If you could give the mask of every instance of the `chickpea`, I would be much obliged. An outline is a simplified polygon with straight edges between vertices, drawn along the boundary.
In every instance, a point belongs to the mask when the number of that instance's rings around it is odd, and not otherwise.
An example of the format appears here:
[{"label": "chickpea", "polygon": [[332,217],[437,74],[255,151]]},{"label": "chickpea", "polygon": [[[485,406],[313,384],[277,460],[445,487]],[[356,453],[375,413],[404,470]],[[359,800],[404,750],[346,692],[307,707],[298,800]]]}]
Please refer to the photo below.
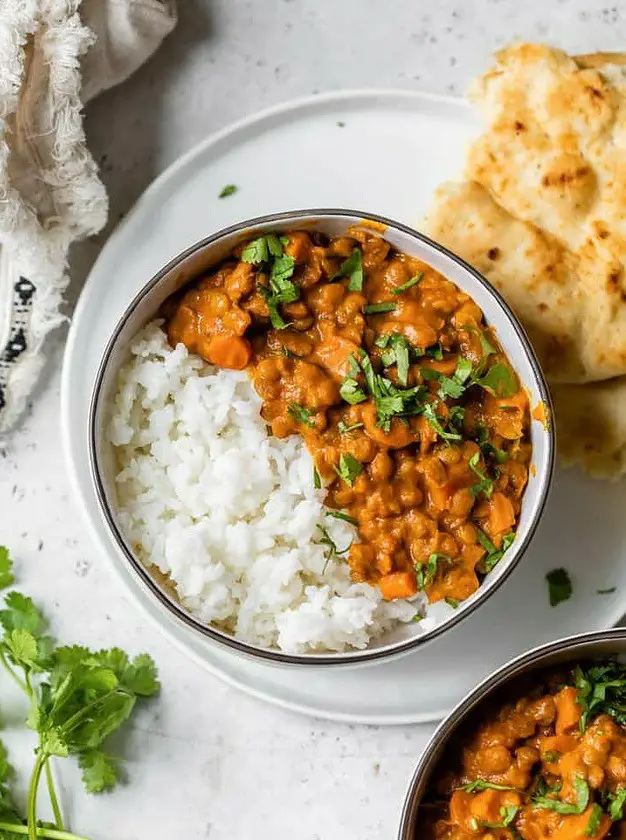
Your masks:
[{"label": "chickpea", "polygon": [[447,465],[456,464],[461,460],[461,447],[453,445],[441,448],[437,453],[437,456],[441,462]]},{"label": "chickpea", "polygon": [[481,772],[487,774],[491,774],[504,773],[508,770],[512,763],[511,755],[505,746],[492,746],[479,752],[476,758],[477,764]]},{"label": "chickpea", "polygon": [[451,514],[461,519],[467,517],[473,506],[475,501],[470,492],[469,488],[461,488],[455,492],[452,496],[449,509]]},{"label": "chickpea", "polygon": [[607,764],[607,773],[617,782],[622,783],[626,781],[626,759],[620,756],[613,755],[609,757]]},{"label": "chickpea", "polygon": [[522,746],[517,749],[515,756],[516,762],[519,769],[525,772],[531,770],[534,765],[539,762],[541,757],[539,752],[536,748],[528,746]]},{"label": "chickpea", "polygon": [[591,788],[596,789],[600,788],[604,782],[605,774],[604,770],[598,765],[594,765],[587,766],[587,780]]},{"label": "chickpea", "polygon": [[370,471],[372,479],[376,482],[381,482],[386,480],[393,474],[394,466],[393,462],[389,455],[386,452],[380,451],[371,462]]},{"label": "chickpea", "polygon": [[470,522],[466,522],[459,527],[456,531],[456,535],[460,542],[466,545],[474,545],[477,541],[477,537],[478,535],[476,527]]},{"label": "chickpea", "polygon": [[539,723],[547,725],[554,722],[556,715],[556,708],[554,700],[552,696],[546,695],[533,702],[530,707],[529,710],[534,720]]}]

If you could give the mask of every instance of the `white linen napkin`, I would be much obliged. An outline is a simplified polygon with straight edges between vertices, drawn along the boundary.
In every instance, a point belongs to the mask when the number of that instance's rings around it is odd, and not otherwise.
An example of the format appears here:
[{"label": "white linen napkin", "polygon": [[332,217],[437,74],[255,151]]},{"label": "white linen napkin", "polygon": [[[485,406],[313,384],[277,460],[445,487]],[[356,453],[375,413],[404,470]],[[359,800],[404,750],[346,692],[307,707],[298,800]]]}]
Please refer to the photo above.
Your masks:
[{"label": "white linen napkin", "polygon": [[73,241],[98,232],[107,221],[107,197],[96,165],[86,145],[82,121],[82,105],[90,98],[125,79],[152,54],[176,23],[176,0],[0,0],[0,434],[16,423],[43,365],[43,346],[46,335],[63,320],[59,310],[68,281],[67,268],[68,249]]}]

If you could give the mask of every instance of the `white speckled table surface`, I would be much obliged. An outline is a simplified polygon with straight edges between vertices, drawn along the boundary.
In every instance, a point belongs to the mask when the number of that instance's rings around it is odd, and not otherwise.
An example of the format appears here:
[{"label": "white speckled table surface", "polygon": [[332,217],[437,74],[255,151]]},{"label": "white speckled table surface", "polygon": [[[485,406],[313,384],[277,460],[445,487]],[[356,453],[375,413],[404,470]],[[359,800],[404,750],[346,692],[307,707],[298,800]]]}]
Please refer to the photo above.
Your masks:
[{"label": "white speckled table surface", "polygon": [[[424,726],[384,729],[319,722],[268,707],[231,689],[186,660],[142,620],[99,559],[84,530],[66,478],[59,437],[59,371],[63,335],[51,341],[52,363],[30,411],[18,432],[0,444],[0,542],[8,544],[16,558],[20,581],[53,617],[53,629],[61,639],[150,651],[159,664],[163,685],[161,699],[136,717],[124,749],[130,783],[110,796],[95,798],[82,794],[76,771],[62,769],[66,803],[74,829],[98,840],[180,839],[243,840],[257,836],[283,840],[390,840],[395,834],[404,792],[416,758],[433,728]],[[179,155],[228,122],[292,97],[340,88],[397,87],[460,95],[473,75],[484,68],[492,51],[513,38],[544,40],[573,51],[620,50],[626,17],[626,3],[571,0],[389,0],[180,0],[180,25],[158,54],[130,82],[89,105],[87,131],[111,198],[111,226],[125,213],[151,180]],[[103,241],[103,235],[77,249],[73,261],[75,291]]]}]

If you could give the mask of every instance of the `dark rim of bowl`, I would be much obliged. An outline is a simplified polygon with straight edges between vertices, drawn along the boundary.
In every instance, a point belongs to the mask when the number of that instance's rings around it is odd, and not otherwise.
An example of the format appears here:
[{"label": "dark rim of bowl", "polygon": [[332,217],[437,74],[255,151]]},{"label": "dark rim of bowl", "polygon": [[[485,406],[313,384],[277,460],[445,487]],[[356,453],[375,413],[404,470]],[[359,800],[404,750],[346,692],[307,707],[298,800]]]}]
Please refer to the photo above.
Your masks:
[{"label": "dark rim of bowl", "polygon": [[439,725],[429,740],[418,761],[407,790],[400,820],[398,840],[413,840],[421,799],[417,799],[417,790],[426,771],[428,780],[438,766],[438,762],[429,767],[436,751],[443,749],[469,714],[489,698],[492,693],[501,688],[508,682],[537,667],[541,667],[543,661],[560,652],[572,649],[572,659],[575,659],[576,649],[579,645],[607,643],[626,641],[626,626],[582,633],[549,642],[521,654],[504,664],[484,679],[463,698]]},{"label": "dark rim of bowl", "polygon": [[[281,664],[307,666],[332,666],[375,662],[407,653],[435,639],[467,618],[506,581],[528,548],[544,512],[554,472],[555,452],[552,403],[549,391],[537,358],[522,326],[499,292],[474,268],[451,251],[411,227],[382,216],[361,211],[341,209],[307,209],[260,216],[229,226],[194,244],[169,261],[134,297],[120,318],[103,354],[96,377],[89,408],[89,464],[99,506],[115,542],[140,580],[173,618],[218,644],[253,658]],[[290,654],[275,649],[263,648],[244,642],[201,622],[161,589],[142,562],[136,558],[119,529],[109,505],[98,463],[96,418],[103,381],[112,352],[128,319],[142,299],[185,259],[225,237],[247,229],[276,222],[326,216],[336,216],[372,222],[400,231],[441,253],[473,276],[497,302],[521,345],[531,367],[542,401],[548,409],[548,422],[545,427],[547,442],[547,468],[545,479],[538,492],[536,517],[530,522],[525,538],[517,544],[517,553],[501,575],[480,593],[473,603],[431,630],[420,635],[385,647],[329,654]]]}]

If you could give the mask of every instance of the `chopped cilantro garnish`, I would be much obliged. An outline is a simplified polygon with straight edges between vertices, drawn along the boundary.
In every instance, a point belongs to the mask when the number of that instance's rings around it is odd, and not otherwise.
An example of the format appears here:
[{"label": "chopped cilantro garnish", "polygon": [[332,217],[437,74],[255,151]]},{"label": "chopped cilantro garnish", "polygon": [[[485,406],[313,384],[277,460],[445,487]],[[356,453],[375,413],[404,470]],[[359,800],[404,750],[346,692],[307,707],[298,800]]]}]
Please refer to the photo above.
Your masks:
[{"label": "chopped cilantro garnish", "polygon": [[380,302],[378,303],[369,304],[364,306],[363,310],[365,314],[380,314],[390,312],[396,309],[396,302]]},{"label": "chopped cilantro garnish", "polygon": [[355,378],[350,377],[346,377],[342,382],[339,389],[341,398],[352,405],[360,403],[367,399],[367,395]]},{"label": "chopped cilantro garnish", "polygon": [[326,512],[326,515],[346,522],[354,526],[358,526],[358,521],[354,518],[340,511],[331,510]]},{"label": "chopped cilantro garnish", "polygon": [[546,580],[548,584],[550,606],[553,607],[569,599],[572,595],[573,590],[571,580],[569,574],[565,568],[556,568],[546,574]]},{"label": "chopped cilantro garnish", "polygon": [[406,386],[408,380],[410,343],[406,337],[400,334],[393,334],[384,337],[387,341],[384,347],[389,347],[382,356],[382,361],[386,368],[396,363],[398,379],[402,385]]},{"label": "chopped cilantro garnish", "polygon": [[509,827],[516,817],[520,809],[520,806],[509,805],[511,806],[502,806],[500,809],[500,822],[491,822],[479,820],[475,818],[472,819],[472,827],[477,830],[480,828],[505,828]]},{"label": "chopped cilantro garnish", "polygon": [[432,347],[426,349],[425,355],[436,360],[441,361],[443,358],[443,350],[442,345],[438,343]]},{"label": "chopped cilantro garnish", "polygon": [[343,121],[338,121],[336,124],[337,126],[341,128],[345,127],[346,123]]},{"label": "chopped cilantro garnish", "polygon": [[487,790],[514,791],[519,789],[515,787],[494,783],[480,778],[461,786],[455,789],[470,793],[475,793]]},{"label": "chopped cilantro garnish", "polygon": [[390,431],[392,417],[408,417],[419,413],[422,409],[421,399],[424,394],[424,390],[421,386],[405,389],[398,389],[389,380],[384,377],[377,375],[367,354],[361,349],[360,356],[360,362],[368,390],[373,397],[377,412],[377,424],[386,432]]},{"label": "chopped cilantro garnish", "polygon": [[337,427],[340,434],[347,434],[355,430],[363,427],[364,425],[361,421],[350,425],[346,425],[343,421],[339,421]]},{"label": "chopped cilantro garnish", "polygon": [[439,382],[440,386],[438,396],[442,399],[449,397],[456,399],[460,398],[466,389],[465,383],[472,371],[472,366],[470,361],[461,356],[458,360],[456,369],[452,377],[449,377],[436,370],[429,368],[422,368],[422,377],[427,380],[435,380]]},{"label": "chopped cilantro garnish", "polygon": [[624,807],[626,804],[626,787],[620,787],[613,792],[607,793],[605,805],[608,805],[608,812],[610,817],[613,822],[616,822],[624,818]]},{"label": "chopped cilantro garnish", "polygon": [[325,574],[328,564],[337,557],[339,557],[345,554],[349,551],[351,544],[342,550],[339,550],[330,535],[328,531],[324,526],[317,524],[317,526],[323,537],[320,539],[318,544],[326,546],[325,559],[326,561],[321,574]]},{"label": "chopped cilantro garnish", "polygon": [[295,259],[283,253],[283,246],[288,243],[288,239],[271,234],[256,239],[249,243],[243,250],[241,257],[243,261],[256,265],[267,263],[269,267],[269,286],[259,285],[258,289],[265,299],[272,326],[276,329],[285,329],[287,325],[279,311],[279,304],[291,303],[299,299],[300,289],[294,282],[289,279],[293,274],[295,266]]},{"label": "chopped cilantro garnish", "polygon": [[590,790],[586,781],[582,777],[578,776],[574,780],[573,785],[576,795],[576,804],[567,802],[548,796],[538,796],[533,799],[532,803],[535,808],[546,809],[554,811],[562,815],[582,814],[588,806],[590,797]]},{"label": "chopped cilantro garnish", "polygon": [[459,601],[450,597],[447,597],[444,599],[446,603],[454,609],[458,608],[460,603]]},{"label": "chopped cilantro garnish", "polygon": [[295,403],[288,404],[287,410],[290,416],[294,418],[298,422],[303,424],[311,428],[315,428],[315,423],[311,416],[311,412],[307,409],[300,405]]},{"label": "chopped cilantro garnish", "polygon": [[440,420],[436,414],[434,406],[432,403],[426,403],[423,408],[423,414],[431,426],[443,440],[462,440],[462,435],[456,432],[446,431],[442,425]]},{"label": "chopped cilantro garnish", "polygon": [[580,721],[580,730],[584,731],[588,722],[591,717],[601,713],[610,715],[622,726],[626,725],[626,667],[620,662],[611,660],[602,662],[593,663],[587,666],[577,666],[574,670],[574,679],[578,694],[577,700],[582,710]]},{"label": "chopped cilantro garnish", "polygon": [[470,493],[474,498],[482,492],[486,498],[490,498],[493,492],[493,481],[486,476],[479,468],[480,455],[479,452],[475,452],[471,457],[468,462],[469,467],[475,474],[478,477],[479,481],[470,488]]},{"label": "chopped cilantro garnish", "polygon": [[335,468],[337,475],[346,483],[350,486],[353,486],[354,480],[362,473],[362,465],[349,453],[341,453],[339,457],[339,466]]},{"label": "chopped cilantro garnish", "polygon": [[236,185],[231,184],[223,187],[218,197],[221,199],[228,197],[236,193],[238,189]]},{"label": "chopped cilantro garnish", "polygon": [[391,293],[395,295],[398,295],[409,289],[419,283],[423,277],[423,272],[421,272],[409,279],[408,281],[392,290]]},{"label": "chopped cilantro garnish", "polygon": [[449,565],[453,562],[451,556],[444,554],[435,552],[431,553],[426,564],[416,564],[416,580],[418,589],[423,590],[433,582],[438,572],[439,563],[443,563]]},{"label": "chopped cilantro garnish", "polygon": [[477,442],[485,457],[491,457],[499,464],[504,463],[509,457],[505,451],[497,447],[489,441],[489,431],[483,426],[478,429]]},{"label": "chopped cilantro garnish", "polygon": [[512,397],[518,390],[514,377],[509,367],[503,363],[495,363],[484,376],[473,380],[473,384],[478,385],[492,394],[497,397],[506,398]]},{"label": "chopped cilantro garnish", "polygon": [[351,254],[342,264],[336,273],[329,279],[333,280],[345,277],[349,278],[348,290],[353,291],[362,292],[364,276],[362,262],[362,252],[359,247],[355,247]]},{"label": "chopped cilantro garnish", "polygon": [[478,537],[478,541],[483,548],[488,552],[481,562],[481,566],[485,573],[489,573],[496,566],[515,539],[515,533],[511,532],[503,537],[502,545],[501,549],[497,549],[493,542],[489,538],[485,532],[479,528],[477,529]]},{"label": "chopped cilantro garnish", "polygon": [[604,813],[601,806],[595,802],[592,806],[588,821],[584,831],[585,835],[589,837],[594,837],[599,829]]},{"label": "chopped cilantro garnish", "polygon": [[597,588],[596,593],[602,595],[608,594],[611,594],[615,592],[617,588],[615,587],[609,587],[611,588],[602,589],[598,589]]},{"label": "chopped cilantro garnish", "polygon": [[321,489],[322,485],[321,480],[321,478],[318,471],[316,467],[314,467],[313,470],[313,478],[314,488],[317,489]]}]

